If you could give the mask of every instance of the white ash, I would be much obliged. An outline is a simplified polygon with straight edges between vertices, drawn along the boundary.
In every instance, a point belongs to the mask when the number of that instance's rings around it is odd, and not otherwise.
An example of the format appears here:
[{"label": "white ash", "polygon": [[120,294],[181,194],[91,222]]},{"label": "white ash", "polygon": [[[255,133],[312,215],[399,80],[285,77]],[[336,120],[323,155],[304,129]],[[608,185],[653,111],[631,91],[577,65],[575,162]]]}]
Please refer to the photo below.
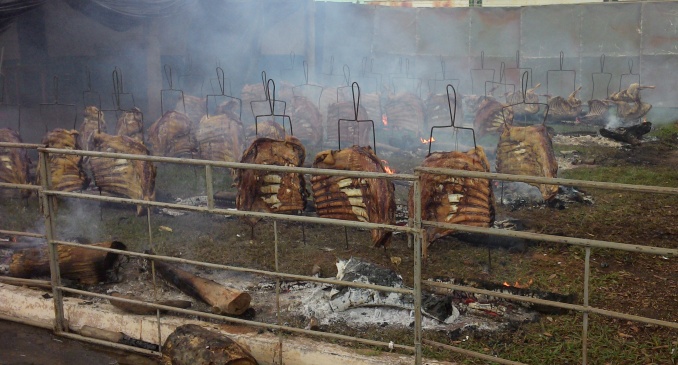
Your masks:
[{"label": "white ash", "polygon": [[599,135],[593,136],[589,135],[577,136],[556,135],[551,139],[554,144],[566,145],[570,145],[577,146],[575,145],[589,146],[594,145],[617,148],[622,147],[623,143],[619,142],[603,137]]}]

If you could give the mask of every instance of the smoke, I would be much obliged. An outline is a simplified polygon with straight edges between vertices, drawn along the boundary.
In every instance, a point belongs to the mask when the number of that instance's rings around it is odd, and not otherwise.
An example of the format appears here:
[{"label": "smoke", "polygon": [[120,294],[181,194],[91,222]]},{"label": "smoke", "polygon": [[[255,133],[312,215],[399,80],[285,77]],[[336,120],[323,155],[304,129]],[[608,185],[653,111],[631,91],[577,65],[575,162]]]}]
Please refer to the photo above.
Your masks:
[{"label": "smoke", "polygon": [[622,122],[614,113],[608,113],[607,118],[607,123],[605,127],[607,129],[615,129],[621,127],[623,123]]}]

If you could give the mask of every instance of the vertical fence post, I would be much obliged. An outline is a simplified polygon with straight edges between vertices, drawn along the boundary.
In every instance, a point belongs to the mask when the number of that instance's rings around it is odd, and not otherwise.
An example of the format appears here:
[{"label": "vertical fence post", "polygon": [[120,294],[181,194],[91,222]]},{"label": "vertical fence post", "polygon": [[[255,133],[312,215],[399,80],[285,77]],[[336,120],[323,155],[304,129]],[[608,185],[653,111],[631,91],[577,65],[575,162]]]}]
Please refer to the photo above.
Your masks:
[{"label": "vertical fence post", "polygon": [[[276,277],[276,314],[277,322],[278,326],[282,325],[280,307],[280,277]],[[275,220],[273,221],[274,235],[274,240],[275,262],[275,272],[278,273],[279,271],[278,239],[277,221]],[[277,348],[278,356],[278,365],[282,365],[282,351],[283,343],[282,330],[278,329],[278,344]]]},{"label": "vertical fence post", "polygon": [[[151,217],[151,207],[147,205],[147,218],[148,240],[149,248],[153,254],[158,254],[154,248],[152,232]],[[151,269],[153,289],[153,296],[155,301],[158,302],[159,300],[157,290],[157,283],[155,266],[154,264],[154,260],[151,260]],[[162,351],[162,342],[161,325],[160,310],[156,308],[156,315],[158,331],[158,348],[161,353]]]},{"label": "vertical fence post", "polygon": [[[590,270],[590,260],[591,248],[586,246],[585,251],[585,266],[584,287],[584,291],[583,306],[588,308],[589,304],[589,292]],[[582,342],[582,364],[586,365],[587,363],[588,321],[589,314],[586,310],[583,314]]]},{"label": "vertical fence post", "polygon": [[212,166],[210,165],[205,165],[205,173],[206,193],[207,197],[208,209],[214,209],[214,200]]},{"label": "vertical fence post", "polygon": [[63,300],[62,293],[60,289],[61,283],[58,253],[58,245],[54,240],[55,227],[54,204],[54,199],[44,192],[50,189],[51,185],[51,177],[49,171],[49,154],[43,151],[39,151],[40,156],[39,161],[39,171],[42,189],[40,193],[43,214],[45,221],[45,234],[47,242],[49,257],[51,284],[54,304],[55,318],[54,329],[56,333],[65,332],[64,319]]},{"label": "vertical fence post", "polygon": [[423,236],[421,228],[421,189],[420,178],[413,182],[414,228],[418,230],[413,236],[414,246],[414,313],[415,317],[414,334],[415,358],[415,365],[422,365],[422,314],[421,310],[422,290],[421,276],[422,262],[422,245],[427,244],[422,241]]}]

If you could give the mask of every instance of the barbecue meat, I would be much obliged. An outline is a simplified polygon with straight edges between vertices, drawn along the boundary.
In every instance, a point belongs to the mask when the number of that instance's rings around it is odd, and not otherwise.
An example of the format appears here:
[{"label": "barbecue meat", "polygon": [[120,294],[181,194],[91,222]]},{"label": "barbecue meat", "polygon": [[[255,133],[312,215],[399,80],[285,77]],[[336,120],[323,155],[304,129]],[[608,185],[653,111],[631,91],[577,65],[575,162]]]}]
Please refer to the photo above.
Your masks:
[{"label": "barbecue meat", "polygon": [[[426,118],[426,128],[429,129],[434,126],[445,126],[451,124],[450,107],[449,105],[455,106],[455,100],[451,98],[448,103],[448,94],[433,94],[427,99],[425,104]],[[461,103],[457,104],[457,116],[461,117],[460,107]]]},{"label": "barbecue meat", "polygon": [[[453,223],[481,227],[491,227],[495,217],[495,204],[490,179],[455,177],[437,174],[421,173],[421,189],[422,219],[440,222]],[[486,172],[490,172],[490,165],[482,147],[477,147],[467,152],[454,151],[450,152],[437,152],[430,155],[423,161],[422,166],[427,167]],[[425,242],[429,243],[454,232],[450,229],[429,227],[425,231]],[[413,190],[410,188],[409,212],[414,212]]]},{"label": "barbecue meat", "polygon": [[157,156],[178,157],[193,157],[197,152],[197,143],[191,129],[191,122],[188,116],[182,113],[175,111],[170,111],[165,113],[162,117],[152,124],[148,132],[148,142],[153,146],[153,154]]},{"label": "barbecue meat", "polygon": [[[15,184],[29,184],[29,173],[30,159],[29,161],[27,150],[23,148],[8,148],[0,147],[0,182]],[[11,129],[3,128],[0,131],[0,142],[13,143],[22,143],[19,133]],[[15,190],[11,189],[5,190],[0,190],[0,196],[6,195],[7,196],[11,195]],[[20,195],[24,198],[30,196],[32,190],[22,190]]]},{"label": "barbecue meat", "polygon": [[[355,144],[356,145],[367,145],[371,143],[372,124],[368,122],[354,122],[355,116],[354,105],[352,101],[346,102],[334,103],[328,106],[328,115],[326,121],[325,129],[327,134],[326,138],[325,145],[338,145],[338,140],[340,136],[343,145]],[[358,120],[368,120],[366,110],[360,105],[358,112]],[[341,134],[339,137],[338,130],[339,126],[341,129]],[[339,119],[344,119],[342,120],[339,124]]]},{"label": "barbecue meat", "polygon": [[241,122],[235,114],[228,113],[207,117],[206,115],[201,119],[196,132],[196,138],[200,157],[208,160],[234,162],[239,161],[243,150],[242,146],[243,140],[243,127]]},{"label": "barbecue meat", "polygon": [[[183,113],[187,116],[193,125],[197,125],[203,116],[206,115],[206,99],[190,95],[184,95],[183,104],[181,98],[177,103],[174,110],[178,112]],[[185,110],[183,109],[185,104]]]},{"label": "barbecue meat", "polygon": [[507,104],[512,105],[514,116],[520,116],[533,115],[538,113],[540,108],[539,101],[539,96],[534,92],[542,85],[539,83],[534,87],[526,90],[524,98],[523,95],[522,90],[506,94],[506,100]]},{"label": "barbecue meat", "polygon": [[106,133],[107,131],[107,126],[102,112],[95,106],[90,105],[85,108],[83,121],[79,129],[78,142],[80,147],[84,150],[90,151],[94,149],[93,136],[95,132]]},{"label": "barbecue meat", "polygon": [[495,134],[500,133],[502,126],[506,123],[513,123],[513,112],[512,107],[508,107],[493,97],[489,96],[484,96],[480,102],[477,109],[474,120],[474,129],[479,137],[490,134]]},{"label": "barbecue meat", "polygon": [[652,107],[652,105],[647,103],[643,103],[640,98],[640,91],[644,89],[654,89],[656,86],[642,86],[637,83],[633,83],[628,88],[617,93],[613,93],[609,99],[617,105],[617,116],[625,120],[635,120],[640,118],[647,114]]},{"label": "barbecue meat", "polygon": [[561,96],[557,96],[552,98],[549,98],[547,102],[549,107],[548,114],[548,119],[554,121],[574,121],[582,113],[582,101],[576,98],[576,94],[583,88],[580,86],[574,91],[566,99]]},{"label": "barbecue meat", "polygon": [[258,138],[268,138],[278,140],[283,140],[285,136],[285,131],[283,128],[283,126],[278,123],[271,120],[263,120],[263,118],[260,118],[259,122],[248,127],[245,132],[245,141],[247,145],[251,144]]},{"label": "barbecue meat", "polygon": [[290,105],[288,114],[293,124],[293,131],[295,135],[302,142],[307,145],[317,147],[322,143],[323,133],[322,116],[317,106],[307,98],[303,96],[294,96]]},{"label": "barbecue meat", "polygon": [[587,101],[588,105],[588,110],[587,114],[577,119],[579,122],[588,124],[599,125],[605,125],[608,120],[608,112],[610,108],[610,102],[606,100],[591,99]]},{"label": "barbecue meat", "polygon": [[395,132],[391,138],[390,144],[395,145],[418,146],[423,133],[422,129],[424,125],[425,119],[424,104],[420,97],[411,93],[401,93],[394,95],[390,95],[385,102],[383,106],[383,111],[387,118],[388,128]]},{"label": "barbecue meat", "polygon": [[[74,155],[65,155],[50,153],[48,161],[51,185],[52,190],[66,191],[70,192],[84,189],[89,185],[90,181],[83,169],[83,157]],[[41,143],[50,148],[77,150],[81,149],[78,140],[78,131],[74,130],[54,129],[46,134]]]},{"label": "barbecue meat", "polygon": [[124,135],[135,139],[143,143],[143,115],[141,111],[138,107],[133,107],[132,109],[124,111],[118,119],[116,127],[116,135]]},{"label": "barbecue meat", "polygon": [[[112,195],[148,201],[155,201],[155,186],[156,168],[151,161],[131,160],[117,158],[91,157],[89,161],[91,167],[95,185],[102,191]],[[145,155],[149,155],[148,149],[140,142],[135,139],[125,136],[114,136],[103,133],[96,133],[93,138],[96,151],[114,153]],[[137,209],[137,216],[143,212],[143,206],[139,205]]]},{"label": "barbecue meat", "polygon": [[[500,137],[496,154],[496,172],[503,173],[521,175],[541,176],[551,178],[557,177],[558,166],[554,153],[551,139],[544,124],[521,127],[506,125]],[[538,187],[545,201],[551,200],[558,193],[558,186],[545,184],[531,184]]]},{"label": "barbecue meat", "polygon": [[[307,200],[307,194],[303,174],[273,172],[261,170],[238,170],[236,181],[238,191],[236,199],[236,205],[238,210],[278,213],[297,214],[304,210]],[[305,161],[305,148],[295,136],[288,136],[283,140],[268,138],[257,138],[242,155],[241,163],[300,167]],[[245,220],[250,226],[254,226],[260,219],[256,218],[246,218]]]},{"label": "barbecue meat", "polygon": [[[367,178],[353,178],[338,176],[315,175],[311,178],[313,195],[317,214],[321,217],[366,222],[389,224],[395,224],[395,189],[393,183],[385,179]],[[375,172],[385,173],[384,165],[374,153],[370,147],[353,146],[342,150],[326,150],[317,154],[313,163],[313,168]],[[371,233],[374,246],[389,246],[393,232],[375,229]]]}]

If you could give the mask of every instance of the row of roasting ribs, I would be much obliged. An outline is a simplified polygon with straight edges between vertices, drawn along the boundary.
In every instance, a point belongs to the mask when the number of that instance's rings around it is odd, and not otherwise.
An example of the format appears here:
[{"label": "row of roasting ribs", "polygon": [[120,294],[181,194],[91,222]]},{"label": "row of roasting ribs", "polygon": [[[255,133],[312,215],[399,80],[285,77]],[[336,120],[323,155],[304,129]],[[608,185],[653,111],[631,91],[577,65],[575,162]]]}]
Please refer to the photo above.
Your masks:
[{"label": "row of roasting ribs", "polygon": [[[392,182],[385,179],[369,178],[355,178],[342,176],[314,175],[311,180],[314,201],[317,213],[321,217],[373,223],[395,224],[395,188]],[[375,172],[385,173],[384,166],[370,147],[355,146],[339,150],[326,150],[317,154],[313,163],[313,168],[340,170]],[[391,243],[392,232],[378,229],[373,229],[371,233],[374,246],[387,246]]]},{"label": "row of roasting ribs", "polygon": [[[15,184],[29,184],[29,168],[30,162],[28,156],[27,150],[22,148],[8,148],[0,147],[0,182]],[[13,130],[3,127],[0,131],[0,142],[13,143],[22,143],[19,133]],[[3,190],[0,191],[0,196],[11,195],[11,190]],[[26,197],[30,195],[30,190],[21,190],[22,197]]]},{"label": "row of roasting ribs", "polygon": [[[539,124],[523,127],[506,125],[500,137],[497,149],[496,162],[496,171],[500,173],[537,176],[556,178],[558,166],[554,153],[551,139],[545,126]],[[558,193],[558,186],[546,184],[531,184],[538,187],[545,201],[551,200]]]},{"label": "row of roasting ribs", "polygon": [[[304,178],[303,174],[274,172],[265,170],[238,169],[236,183],[238,190],[236,198],[236,205],[238,210],[273,213],[297,214],[304,210],[307,202],[307,196]],[[284,139],[260,138],[256,139],[243,154],[241,163],[284,166],[299,167],[303,165],[305,158],[305,148],[295,136],[288,136]],[[256,218],[246,218],[245,222],[253,226],[260,220]]]},{"label": "row of roasting ribs", "polygon": [[[490,179],[456,177],[439,174],[421,173],[421,204],[422,220],[430,220],[440,222],[461,224],[479,227],[491,227],[495,217],[495,204]],[[490,165],[482,147],[477,147],[466,152],[435,152],[428,156],[422,163],[422,167],[442,168],[471,171],[490,172]],[[454,230],[444,228],[428,227],[425,231],[424,243],[428,244],[441,237],[451,234]],[[410,189],[409,208],[410,213],[414,211],[413,189]]]}]

